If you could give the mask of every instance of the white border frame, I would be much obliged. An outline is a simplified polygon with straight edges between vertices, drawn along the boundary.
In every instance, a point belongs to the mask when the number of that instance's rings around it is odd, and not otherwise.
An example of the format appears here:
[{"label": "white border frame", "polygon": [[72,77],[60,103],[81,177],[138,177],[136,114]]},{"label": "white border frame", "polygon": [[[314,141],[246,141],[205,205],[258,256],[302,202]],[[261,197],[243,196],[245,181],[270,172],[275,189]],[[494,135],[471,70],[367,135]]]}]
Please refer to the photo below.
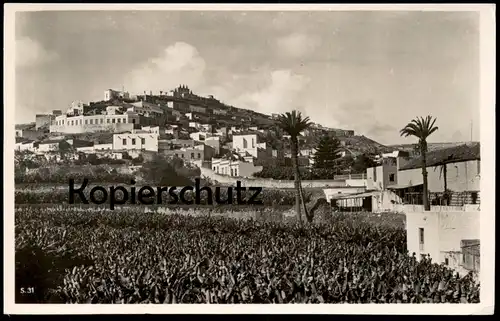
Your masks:
[{"label": "white border frame", "polygon": [[[495,4],[436,4],[432,5],[410,4],[377,4],[373,5],[327,4],[288,5],[276,4],[176,4],[165,5],[143,4],[4,4],[4,11],[4,180],[4,313],[9,314],[198,314],[333,314],[434,314],[442,315],[477,314],[492,314],[494,310],[494,300],[495,208],[494,204],[495,190],[494,178],[495,174],[495,102],[496,39],[495,18],[496,8]],[[385,11],[480,11],[480,85],[481,153],[483,173],[481,181],[481,264],[481,303],[477,304],[333,304],[310,305],[302,304],[278,305],[261,305],[257,304],[237,305],[159,305],[151,304],[143,305],[83,304],[77,305],[55,304],[15,304],[14,297],[14,175],[13,171],[15,130],[13,125],[14,121],[15,99],[15,11],[45,11],[49,10],[66,11],[93,10],[153,10],[212,11],[230,11],[234,10],[255,11],[352,11],[356,10]]]}]

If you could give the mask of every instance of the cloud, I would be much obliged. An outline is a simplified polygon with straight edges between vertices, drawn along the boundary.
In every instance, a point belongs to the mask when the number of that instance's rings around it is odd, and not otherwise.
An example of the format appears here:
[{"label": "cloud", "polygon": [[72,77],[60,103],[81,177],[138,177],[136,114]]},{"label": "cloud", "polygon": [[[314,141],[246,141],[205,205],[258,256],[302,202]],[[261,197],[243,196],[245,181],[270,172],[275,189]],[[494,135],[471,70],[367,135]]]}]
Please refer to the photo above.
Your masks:
[{"label": "cloud", "polygon": [[292,57],[297,58],[302,57],[308,54],[313,52],[320,43],[319,38],[315,36],[301,33],[294,33],[285,37],[279,38],[277,42],[278,50]]},{"label": "cloud", "polygon": [[[261,112],[267,113],[282,112],[289,111],[293,109],[303,110],[303,106],[300,105],[301,98],[301,94],[305,87],[309,84],[310,80],[307,76],[296,74],[289,70],[276,70],[272,71],[266,85],[261,89],[250,91],[241,95],[233,100],[235,105],[249,108],[253,108]],[[256,86],[261,85],[258,82]]]},{"label": "cloud", "polygon": [[28,37],[24,37],[16,40],[16,66],[21,67],[29,67],[42,64],[48,63],[58,59],[58,55],[54,52],[48,51],[41,46],[38,42]]},{"label": "cloud", "polygon": [[128,90],[134,93],[142,93],[145,89],[148,93],[150,90],[156,93],[161,90],[165,91],[178,86],[180,84],[185,84],[194,90],[204,82],[204,74],[206,66],[205,60],[201,57],[197,49],[193,46],[184,42],[178,42],[164,49],[160,55],[138,65],[126,76],[125,82]]}]

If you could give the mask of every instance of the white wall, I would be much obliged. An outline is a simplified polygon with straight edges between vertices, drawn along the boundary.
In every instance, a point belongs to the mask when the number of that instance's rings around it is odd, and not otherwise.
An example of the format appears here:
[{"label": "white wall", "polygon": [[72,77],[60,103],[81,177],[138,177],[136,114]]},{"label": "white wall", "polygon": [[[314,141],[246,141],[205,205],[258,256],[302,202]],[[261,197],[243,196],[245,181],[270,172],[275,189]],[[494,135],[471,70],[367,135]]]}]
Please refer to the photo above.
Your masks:
[{"label": "white wall", "polygon": [[[121,134],[117,134],[113,135],[113,150],[141,150],[154,151],[158,152],[158,139],[159,135],[152,133],[125,133]],[[135,144],[132,143],[135,138]]]},{"label": "white wall", "polygon": [[258,139],[257,135],[253,134],[249,135],[233,135],[233,142],[232,140],[233,145],[232,146],[234,150],[241,152],[247,152],[253,156],[254,157],[258,157],[258,152],[257,147],[258,143]]},{"label": "white wall", "polygon": [[[478,172],[478,166],[479,160],[447,164],[447,183],[448,189],[456,192],[469,191],[480,191],[480,176]],[[440,166],[427,167],[428,177],[428,187],[430,192],[444,192],[444,179],[442,173],[440,176]],[[411,184],[415,185],[422,184],[422,171],[420,167],[415,169],[403,170],[398,171],[398,184],[407,185]]]},{"label": "white wall", "polygon": [[399,207],[402,202],[401,198],[393,192],[389,190],[384,190],[374,194],[372,197],[372,212],[376,213],[385,212],[389,212],[398,211]]},{"label": "white wall", "polygon": [[[406,212],[407,246],[410,256],[414,251],[419,259],[421,254],[430,254],[434,262],[441,263],[448,257],[450,261],[449,266],[456,269],[459,273],[463,272],[458,266],[456,252],[461,252],[460,241],[467,239],[480,239],[480,211],[430,211],[426,212]],[[424,248],[421,252],[419,242],[419,228],[424,228]]]}]

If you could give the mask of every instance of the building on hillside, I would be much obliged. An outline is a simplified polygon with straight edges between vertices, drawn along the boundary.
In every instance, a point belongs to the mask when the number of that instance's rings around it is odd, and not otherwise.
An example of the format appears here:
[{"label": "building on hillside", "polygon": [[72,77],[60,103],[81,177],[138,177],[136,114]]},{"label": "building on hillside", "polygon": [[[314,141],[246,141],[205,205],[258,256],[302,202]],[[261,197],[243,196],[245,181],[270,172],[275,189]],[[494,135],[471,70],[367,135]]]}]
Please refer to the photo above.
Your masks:
[{"label": "building on hillside", "polygon": [[469,209],[466,207],[461,210],[453,209],[448,209],[440,206],[438,210],[410,212],[412,211],[406,211],[407,248],[410,254],[415,253],[417,259],[429,255],[435,263],[444,264],[448,267],[453,269],[463,276],[471,271],[477,276],[479,276],[480,266],[480,211],[476,209]]},{"label": "building on hillside", "polygon": [[244,154],[247,153],[253,157],[259,159],[264,160],[272,157],[272,149],[265,143],[259,143],[259,135],[253,134],[242,133],[237,135],[233,135],[232,140],[233,138],[232,146],[233,150],[240,154]]},{"label": "building on hillside", "polygon": [[227,137],[228,135],[228,131],[227,127],[220,127],[222,128],[217,128],[215,131],[215,135],[222,137]]},{"label": "building on hillside", "polygon": [[36,140],[44,135],[44,132],[40,130],[35,129],[36,125],[34,124],[27,124],[25,125],[15,125],[15,137],[18,138],[23,138],[32,140]]},{"label": "building on hillside", "polygon": [[189,125],[187,125],[191,128],[193,128],[199,130],[201,129],[201,124],[197,122],[189,122]]},{"label": "building on hillside", "polygon": [[142,101],[137,101],[139,102],[135,102],[131,103],[132,107],[129,107],[128,110],[129,111],[136,113],[139,115],[152,118],[161,117],[162,117],[164,113],[163,109],[159,106],[148,102]]},{"label": "building on hillside", "polygon": [[119,115],[91,115],[85,116],[81,115],[77,116],[72,116],[62,115],[55,118],[54,122],[50,127],[50,132],[54,133],[73,134],[91,132],[107,131],[110,132],[129,131],[133,129],[135,124],[140,124],[140,118],[138,114],[130,112],[126,112]]},{"label": "building on hillside", "polygon": [[206,114],[207,112],[207,108],[202,106],[193,105],[189,105],[189,109],[191,112],[195,112],[203,114]]},{"label": "building on hillside", "polygon": [[15,149],[17,151],[26,151],[35,152],[38,148],[38,142],[34,140],[24,139],[19,140],[19,142],[16,138]]},{"label": "building on hillside", "polygon": [[219,155],[221,146],[220,145],[220,137],[216,136],[211,136],[213,137],[207,137],[204,142],[204,144],[205,144],[212,147],[215,151],[215,155]]},{"label": "building on hillside", "polygon": [[159,134],[151,133],[143,131],[132,131],[128,132],[116,134],[113,135],[113,150],[116,151],[151,151],[158,152],[158,142]]},{"label": "building on hillside", "polygon": [[141,126],[140,132],[141,131],[151,133],[153,133],[159,135],[163,133],[165,133],[165,129],[160,128],[160,126]]},{"label": "building on hillside", "polygon": [[161,151],[168,150],[172,150],[184,148],[194,148],[195,145],[196,147],[196,143],[194,140],[188,139],[180,139],[174,138],[176,139],[160,139],[159,142],[159,150]]},{"label": "building on hillside", "polygon": [[104,101],[110,101],[114,99],[128,99],[130,98],[130,94],[124,90],[120,91],[115,90],[111,89],[108,89],[104,91]]},{"label": "building on hillside", "polygon": [[215,116],[219,115],[223,116],[227,115],[227,111],[222,109],[215,108],[214,110],[213,108],[213,115],[217,115]]},{"label": "building on hillside", "polygon": [[204,142],[207,138],[213,136],[209,133],[205,133],[207,132],[198,131],[200,132],[194,132],[189,134],[190,138],[195,141],[202,142]]},{"label": "building on hillside", "polygon": [[201,124],[200,129],[205,132],[210,133],[212,133],[213,125],[209,124]]},{"label": "building on hillside", "polygon": [[73,116],[82,115],[84,114],[84,103],[81,101],[73,101],[65,114]]},{"label": "building on hillside", "polygon": [[207,145],[202,144],[191,147],[184,147],[179,149],[167,150],[162,150],[161,153],[165,155],[174,156],[182,159],[186,161],[198,161],[202,160],[203,161],[210,160],[215,154],[215,150],[211,147]]},{"label": "building on hillside", "polygon": [[263,167],[261,166],[256,166],[250,162],[246,162],[242,160],[229,159],[219,158],[220,159],[212,158],[212,170],[216,173],[220,175],[225,175],[235,177],[252,177],[256,173],[261,171]]}]

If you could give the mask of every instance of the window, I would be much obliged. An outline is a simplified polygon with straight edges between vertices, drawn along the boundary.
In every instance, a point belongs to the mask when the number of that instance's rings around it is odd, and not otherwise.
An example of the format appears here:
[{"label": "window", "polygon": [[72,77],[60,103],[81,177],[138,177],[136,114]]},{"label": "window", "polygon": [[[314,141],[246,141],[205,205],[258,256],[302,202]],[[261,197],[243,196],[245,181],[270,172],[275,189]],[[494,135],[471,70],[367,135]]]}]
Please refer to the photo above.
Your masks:
[{"label": "window", "polygon": [[213,171],[216,171],[216,167],[213,167]]},{"label": "window", "polygon": [[132,123],[135,124],[135,119],[132,119]]},{"label": "window", "polygon": [[119,123],[121,123],[121,118],[118,118],[117,121]]},{"label": "window", "polygon": [[179,157],[179,156],[176,152],[175,157]]},{"label": "window", "polygon": [[122,144],[125,145],[126,145],[127,142],[126,139],[122,139]]},{"label": "window", "polygon": [[233,169],[231,169],[231,176],[233,176]]},{"label": "window", "polygon": [[394,182],[395,180],[395,174],[389,174],[389,180],[390,182]]},{"label": "window", "polygon": [[85,125],[89,124],[88,123],[88,120],[86,118],[85,120]]},{"label": "window", "polygon": [[141,138],[141,143],[143,146],[146,142],[145,138]]},{"label": "window", "polygon": [[136,140],[134,137],[132,140],[132,145],[135,145],[136,144]]},{"label": "window", "polygon": [[423,251],[424,249],[424,228],[419,228],[419,239],[420,251]]},{"label": "window", "polygon": [[445,258],[445,262],[444,263],[445,265],[449,265],[449,259],[447,258]]},{"label": "window", "polygon": [[104,123],[104,119],[102,117],[100,120],[101,125],[102,124]]},{"label": "window", "polygon": [[195,158],[194,157],[194,153],[191,153],[191,159]]},{"label": "window", "polygon": [[201,159],[201,153],[198,153],[198,159]]},{"label": "window", "polygon": [[113,125],[115,123],[115,119],[113,117],[112,121]]},{"label": "window", "polygon": [[181,154],[181,158],[184,158],[184,154]]},{"label": "window", "polygon": [[373,170],[373,178],[374,182],[377,182],[377,171],[376,169],[378,168],[374,167]]},{"label": "window", "polygon": [[109,124],[110,123],[110,119],[107,119],[107,123]]},{"label": "window", "polygon": [[256,139],[252,138],[252,148],[256,147],[255,146],[255,140]]},{"label": "window", "polygon": [[80,119],[79,122],[80,125],[82,125],[82,119]]},{"label": "window", "polygon": [[237,171],[237,169],[234,169],[234,176],[238,176]]}]

